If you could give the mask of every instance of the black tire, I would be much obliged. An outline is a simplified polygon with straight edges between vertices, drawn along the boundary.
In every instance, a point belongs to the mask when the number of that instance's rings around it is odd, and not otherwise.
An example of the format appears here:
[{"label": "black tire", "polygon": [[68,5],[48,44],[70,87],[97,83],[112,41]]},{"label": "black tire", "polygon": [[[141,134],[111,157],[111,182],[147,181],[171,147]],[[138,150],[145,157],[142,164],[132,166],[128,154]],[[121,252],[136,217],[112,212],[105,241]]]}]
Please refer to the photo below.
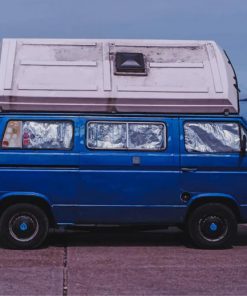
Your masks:
[{"label": "black tire", "polygon": [[187,227],[190,236],[192,240],[198,247],[210,249],[211,248],[226,248],[231,247],[234,241],[235,237],[237,233],[237,222],[236,217],[232,210],[228,207],[219,203],[209,203],[200,206],[193,211],[188,218]]},{"label": "black tire", "polygon": [[0,221],[0,236],[2,244],[7,247],[13,249],[33,249],[39,247],[43,243],[47,236],[49,228],[49,222],[47,217],[43,210],[37,206],[30,204],[21,203],[10,206],[5,210],[1,216]]}]

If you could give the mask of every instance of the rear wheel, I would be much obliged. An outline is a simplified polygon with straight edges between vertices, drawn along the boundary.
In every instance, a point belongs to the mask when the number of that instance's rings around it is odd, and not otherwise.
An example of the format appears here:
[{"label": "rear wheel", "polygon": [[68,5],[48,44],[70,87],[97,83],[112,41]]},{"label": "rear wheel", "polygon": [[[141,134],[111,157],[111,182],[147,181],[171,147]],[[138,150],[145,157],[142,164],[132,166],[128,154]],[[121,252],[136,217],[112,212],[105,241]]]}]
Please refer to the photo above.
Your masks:
[{"label": "rear wheel", "polygon": [[6,246],[10,248],[19,249],[31,249],[36,248],[42,244],[47,236],[49,228],[49,224],[48,219],[46,215],[43,210],[38,207],[34,205],[28,204],[16,204],[9,207],[5,210],[0,219],[0,236],[2,243]]},{"label": "rear wheel", "polygon": [[189,217],[187,226],[189,234],[194,243],[199,247],[204,248],[224,248],[229,247],[232,245],[237,232],[237,223],[236,218],[232,210],[228,207],[224,205],[217,203],[209,203],[198,207],[193,211]]}]

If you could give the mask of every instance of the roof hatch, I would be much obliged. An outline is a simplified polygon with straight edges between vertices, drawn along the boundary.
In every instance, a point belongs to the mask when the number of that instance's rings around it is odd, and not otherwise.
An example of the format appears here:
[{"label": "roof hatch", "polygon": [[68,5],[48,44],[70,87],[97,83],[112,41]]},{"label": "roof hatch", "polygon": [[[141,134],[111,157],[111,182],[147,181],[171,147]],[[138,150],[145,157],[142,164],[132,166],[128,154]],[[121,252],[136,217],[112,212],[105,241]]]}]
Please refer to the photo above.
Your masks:
[{"label": "roof hatch", "polygon": [[129,53],[117,52],[115,58],[116,74],[133,74],[139,73],[140,74],[145,74],[146,72],[144,59],[144,55],[141,53]]}]

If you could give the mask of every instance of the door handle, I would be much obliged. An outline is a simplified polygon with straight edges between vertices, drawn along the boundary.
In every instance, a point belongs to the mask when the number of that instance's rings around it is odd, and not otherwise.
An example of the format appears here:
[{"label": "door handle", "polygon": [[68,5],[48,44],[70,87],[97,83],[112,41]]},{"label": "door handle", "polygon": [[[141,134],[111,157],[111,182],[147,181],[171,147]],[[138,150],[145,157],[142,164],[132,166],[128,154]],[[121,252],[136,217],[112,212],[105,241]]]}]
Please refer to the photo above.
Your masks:
[{"label": "door handle", "polygon": [[181,168],[182,172],[196,172],[197,170],[197,168],[187,168],[183,167],[185,168]]}]

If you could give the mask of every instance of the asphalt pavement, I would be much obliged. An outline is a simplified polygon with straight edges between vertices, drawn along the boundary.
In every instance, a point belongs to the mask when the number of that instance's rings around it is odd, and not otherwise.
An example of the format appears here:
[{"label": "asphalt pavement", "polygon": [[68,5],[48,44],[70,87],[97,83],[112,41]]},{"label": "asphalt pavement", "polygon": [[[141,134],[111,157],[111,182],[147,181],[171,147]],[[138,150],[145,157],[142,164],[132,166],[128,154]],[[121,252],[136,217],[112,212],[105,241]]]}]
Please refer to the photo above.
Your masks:
[{"label": "asphalt pavement", "polygon": [[173,295],[247,295],[247,226],[243,225],[239,227],[238,236],[233,248],[224,250],[202,250],[194,248],[184,233],[176,228],[162,231],[137,232],[137,231],[110,230],[87,232],[78,232],[56,233],[51,235],[44,246],[37,250],[28,251],[8,250],[0,248],[0,295],[93,295],[97,296],[110,295],[146,295],[150,296]]}]

